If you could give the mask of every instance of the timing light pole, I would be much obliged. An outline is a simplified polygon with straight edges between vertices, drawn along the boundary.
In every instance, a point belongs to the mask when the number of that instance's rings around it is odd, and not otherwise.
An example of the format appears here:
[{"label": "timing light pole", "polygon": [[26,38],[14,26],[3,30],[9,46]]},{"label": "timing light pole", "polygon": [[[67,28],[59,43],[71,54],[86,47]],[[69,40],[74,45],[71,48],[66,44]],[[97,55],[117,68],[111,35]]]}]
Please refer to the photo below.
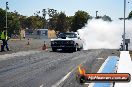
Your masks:
[{"label": "timing light pole", "polygon": [[124,0],[124,28],[123,41],[123,51],[125,51],[125,33],[126,35],[125,30],[125,25],[126,27],[125,23],[126,17],[125,19],[126,7],[126,0]]},{"label": "timing light pole", "polygon": [[7,25],[8,27],[7,22],[7,14],[8,6],[8,2],[6,2],[6,25],[5,28],[7,33],[7,27],[8,29]]}]

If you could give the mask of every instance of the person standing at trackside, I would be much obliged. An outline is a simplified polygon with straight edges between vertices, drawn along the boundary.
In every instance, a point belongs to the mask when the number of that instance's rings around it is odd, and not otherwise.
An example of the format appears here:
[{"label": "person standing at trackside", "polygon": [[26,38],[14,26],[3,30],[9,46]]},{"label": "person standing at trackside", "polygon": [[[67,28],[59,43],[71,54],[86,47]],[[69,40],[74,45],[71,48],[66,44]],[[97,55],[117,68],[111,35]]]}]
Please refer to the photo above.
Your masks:
[{"label": "person standing at trackside", "polygon": [[121,42],[121,44],[120,47],[121,45],[120,51],[123,51],[123,44]]},{"label": "person standing at trackside", "polygon": [[1,47],[1,52],[6,51],[4,49],[6,45],[7,52],[8,50],[9,52],[8,42],[9,38],[8,38],[6,30],[5,32],[4,30],[1,34],[1,39],[3,43]]}]

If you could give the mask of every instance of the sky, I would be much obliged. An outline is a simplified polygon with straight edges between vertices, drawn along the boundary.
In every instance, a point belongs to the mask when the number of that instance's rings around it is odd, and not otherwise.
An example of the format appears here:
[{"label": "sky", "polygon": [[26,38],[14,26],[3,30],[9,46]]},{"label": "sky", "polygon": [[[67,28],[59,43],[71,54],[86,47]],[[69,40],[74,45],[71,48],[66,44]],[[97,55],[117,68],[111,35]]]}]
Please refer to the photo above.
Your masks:
[{"label": "sky", "polygon": [[[66,15],[71,16],[73,16],[76,11],[81,10],[88,12],[91,16],[95,16],[96,15],[95,12],[98,11],[98,15],[101,16],[106,15],[110,16],[113,20],[119,19],[117,18],[123,17],[123,12],[124,0],[4,0],[0,0],[0,8],[6,9],[5,8],[5,3],[8,1],[9,3],[9,9],[10,7],[9,11],[15,11],[15,10],[19,13],[26,16],[30,16],[34,14],[35,13],[37,12],[35,11],[41,11],[43,9],[52,8],[58,10],[59,12],[61,11],[66,13]],[[130,14],[129,13],[132,9],[132,0],[127,0],[127,2],[129,1],[130,3],[127,3],[126,15]]]}]

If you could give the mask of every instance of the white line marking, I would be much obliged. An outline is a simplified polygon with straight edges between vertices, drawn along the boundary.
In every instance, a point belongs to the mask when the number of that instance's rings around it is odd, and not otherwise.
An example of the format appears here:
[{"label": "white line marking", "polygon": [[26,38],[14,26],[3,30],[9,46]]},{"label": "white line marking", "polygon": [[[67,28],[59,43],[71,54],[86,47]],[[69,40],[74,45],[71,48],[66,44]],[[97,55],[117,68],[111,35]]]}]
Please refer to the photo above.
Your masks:
[{"label": "white line marking", "polygon": [[[55,84],[50,87],[59,87],[59,85],[65,81],[70,75],[77,67],[74,68],[67,74],[59,81]],[[85,63],[87,59],[81,63],[82,64],[84,64]]]},{"label": "white line marking", "polygon": [[43,83],[42,85],[39,86],[42,87],[43,87]]},{"label": "white line marking", "polygon": [[103,60],[105,58],[96,58],[99,60]]},{"label": "white line marking", "polygon": [[[74,68],[65,76],[59,81],[54,85],[50,86],[53,87],[59,87],[59,85],[65,81],[70,75],[77,67]],[[87,59],[84,59],[86,60],[79,64],[83,64],[86,63]],[[79,59],[78,58],[78,57],[75,58],[71,60]]]},{"label": "white line marking", "polygon": [[100,68],[97,73],[101,73],[104,67],[108,61],[109,60],[109,56],[105,61]]},{"label": "white line marking", "polygon": [[[97,73],[101,73],[104,67],[108,61],[109,60],[109,56],[104,62],[100,68]],[[86,87],[93,87],[95,83],[90,83],[89,86]]]},{"label": "white line marking", "polygon": [[70,72],[66,75],[58,82],[54,85],[50,87],[57,87],[69,77],[72,72],[73,71]]}]

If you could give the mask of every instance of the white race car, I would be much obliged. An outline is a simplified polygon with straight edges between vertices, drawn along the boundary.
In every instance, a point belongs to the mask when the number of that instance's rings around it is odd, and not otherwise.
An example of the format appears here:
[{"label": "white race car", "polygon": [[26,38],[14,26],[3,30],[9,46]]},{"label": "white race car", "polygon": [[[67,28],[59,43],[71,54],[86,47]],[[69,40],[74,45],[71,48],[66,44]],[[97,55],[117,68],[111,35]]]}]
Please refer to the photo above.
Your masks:
[{"label": "white race car", "polygon": [[58,38],[56,39],[51,39],[51,43],[52,51],[54,51],[54,52],[58,50],[56,49],[62,49],[63,51],[67,51],[65,50],[73,52],[80,51],[82,48],[83,50],[83,44],[81,38],[80,38],[78,33],[76,32],[71,32],[69,33],[59,33]]}]

